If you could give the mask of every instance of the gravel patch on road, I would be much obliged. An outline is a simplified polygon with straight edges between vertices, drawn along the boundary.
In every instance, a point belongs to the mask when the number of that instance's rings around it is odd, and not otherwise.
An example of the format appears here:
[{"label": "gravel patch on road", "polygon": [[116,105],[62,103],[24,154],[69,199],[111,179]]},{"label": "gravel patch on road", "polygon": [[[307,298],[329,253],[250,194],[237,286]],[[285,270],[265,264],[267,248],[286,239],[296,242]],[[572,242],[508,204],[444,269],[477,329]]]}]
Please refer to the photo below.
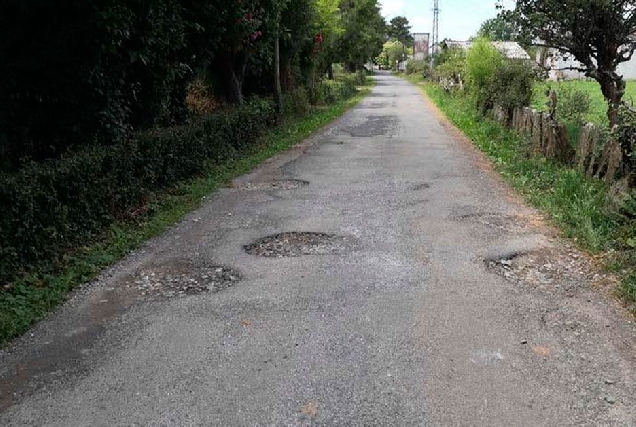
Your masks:
[{"label": "gravel patch on road", "polygon": [[296,257],[306,255],[324,255],[339,254],[348,250],[352,243],[348,237],[325,233],[317,232],[286,232],[262,238],[251,244],[244,246],[245,251],[251,255],[266,257]]},{"label": "gravel patch on road", "polygon": [[167,271],[161,268],[142,270],[134,281],[128,286],[138,290],[143,296],[152,296],[170,298],[196,294],[204,292],[218,292],[232,286],[241,279],[240,274],[231,268],[220,266],[214,266],[210,267],[186,269],[186,271],[179,272],[171,271]]},{"label": "gravel patch on road", "polygon": [[246,182],[235,187],[242,190],[292,190],[301,188],[310,185],[308,181],[296,179],[279,179],[275,180],[262,182]]}]

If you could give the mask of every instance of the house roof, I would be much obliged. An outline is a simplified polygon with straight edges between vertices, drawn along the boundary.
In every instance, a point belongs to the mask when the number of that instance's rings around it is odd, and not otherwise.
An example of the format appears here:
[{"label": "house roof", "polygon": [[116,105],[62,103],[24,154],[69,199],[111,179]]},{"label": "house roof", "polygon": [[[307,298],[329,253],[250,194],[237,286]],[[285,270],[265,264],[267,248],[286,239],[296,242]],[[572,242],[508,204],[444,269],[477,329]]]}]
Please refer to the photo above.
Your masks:
[{"label": "house roof", "polygon": [[530,59],[530,57],[527,53],[517,42],[507,41],[496,41],[492,42],[493,46],[501,52],[506,58],[513,59]]},{"label": "house roof", "polygon": [[[507,58],[510,59],[522,59],[527,60],[531,58],[527,53],[517,42],[509,41],[496,41],[490,43]],[[460,48],[467,51],[472,45],[472,41],[456,41],[448,40],[444,42],[448,48]]]}]

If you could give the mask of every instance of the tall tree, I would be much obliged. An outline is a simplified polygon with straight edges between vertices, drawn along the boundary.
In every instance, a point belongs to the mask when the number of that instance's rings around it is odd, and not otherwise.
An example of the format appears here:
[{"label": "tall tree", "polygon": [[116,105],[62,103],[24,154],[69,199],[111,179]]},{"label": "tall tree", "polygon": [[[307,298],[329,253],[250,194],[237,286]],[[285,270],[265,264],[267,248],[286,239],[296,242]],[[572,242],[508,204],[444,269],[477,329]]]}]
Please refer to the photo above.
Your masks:
[{"label": "tall tree", "polygon": [[487,38],[492,41],[515,41],[527,48],[531,45],[531,38],[528,33],[521,28],[520,27],[515,19],[513,19],[509,13],[503,12],[494,17],[483,22],[478,32],[478,36]]},{"label": "tall tree", "polygon": [[380,12],[380,7],[377,0],[341,0],[340,7],[342,14],[344,32],[340,38],[339,49],[339,56],[344,63],[348,71],[356,71],[362,69],[365,63],[375,58],[381,50],[385,37],[386,24]]},{"label": "tall tree", "polygon": [[407,18],[403,16],[397,16],[392,18],[387,28],[387,34],[390,38],[398,41],[406,46],[411,46],[413,42],[413,37],[411,33],[411,27]]},{"label": "tall tree", "polygon": [[599,83],[602,92],[608,103],[608,116],[611,127],[617,123],[618,110],[624,94],[626,85],[622,75],[617,72],[618,65],[631,59],[636,48],[636,2],[631,0],[543,0],[517,0],[516,9],[512,12],[522,27],[526,28],[546,46],[558,49],[573,56],[582,65],[578,70]]}]

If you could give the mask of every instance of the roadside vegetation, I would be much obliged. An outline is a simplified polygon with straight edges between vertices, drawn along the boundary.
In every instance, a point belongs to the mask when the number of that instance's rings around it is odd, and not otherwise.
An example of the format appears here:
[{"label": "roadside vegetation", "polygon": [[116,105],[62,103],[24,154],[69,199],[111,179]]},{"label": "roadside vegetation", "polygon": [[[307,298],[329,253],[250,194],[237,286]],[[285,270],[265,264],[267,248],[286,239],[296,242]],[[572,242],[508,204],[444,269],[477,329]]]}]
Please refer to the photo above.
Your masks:
[{"label": "roadside vegetation", "polygon": [[380,52],[388,30],[376,0],[276,0],[191,2],[183,0],[118,1],[65,4],[4,2],[0,7],[0,165],[0,344],[24,331],[65,298],[69,290],[86,281],[151,236],[164,230],[184,213],[196,207],[203,196],[236,175],[244,173],[259,162],[306,137],[356,103],[369,85],[365,65]]},{"label": "roadside vegetation", "polygon": [[[450,49],[442,52],[435,60],[435,68],[410,72],[408,66],[406,79],[420,86],[451,121],[487,155],[504,178],[531,204],[547,214],[556,225],[581,248],[603,260],[605,267],[622,278],[617,292],[630,304],[636,303],[636,199],[629,176],[616,181],[597,172],[591,175],[574,164],[574,160],[562,161],[563,157],[547,157],[537,152],[535,143],[527,135],[515,132],[507,126],[515,109],[533,105],[550,112],[566,127],[570,145],[575,143],[585,121],[594,120],[601,125],[601,143],[612,138],[621,138],[623,130],[636,128],[628,115],[619,114],[620,125],[612,131],[608,128],[607,102],[599,95],[600,89],[585,81],[579,82],[546,83],[532,63],[506,59],[484,38],[478,38],[467,52]],[[557,105],[551,106],[547,88],[556,90]],[[634,87],[630,84],[627,91],[627,99]],[[576,146],[567,148],[573,153]]]},{"label": "roadside vegetation", "polygon": [[[562,107],[557,109],[557,111],[567,110],[565,114],[575,111],[584,111],[581,118],[584,122],[591,122],[599,125],[605,127],[609,124],[607,116],[607,103],[603,96],[600,88],[597,82],[590,80],[566,80],[562,81],[539,81],[535,84],[531,107],[541,111],[548,111],[548,99],[547,94],[553,90],[556,92],[558,100],[563,100]],[[630,105],[636,105],[636,81],[626,81],[626,90],[622,99]]]}]

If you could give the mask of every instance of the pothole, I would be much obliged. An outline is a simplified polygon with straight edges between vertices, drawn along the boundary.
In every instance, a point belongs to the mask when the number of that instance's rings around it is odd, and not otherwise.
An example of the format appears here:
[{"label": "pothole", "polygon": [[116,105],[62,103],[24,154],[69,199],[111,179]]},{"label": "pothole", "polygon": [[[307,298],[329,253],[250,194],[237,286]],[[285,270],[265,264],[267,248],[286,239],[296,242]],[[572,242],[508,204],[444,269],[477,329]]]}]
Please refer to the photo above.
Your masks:
[{"label": "pothole", "polygon": [[398,120],[396,116],[383,115],[379,116],[368,116],[364,122],[351,125],[343,130],[353,137],[365,137],[386,136],[390,136],[393,129],[397,126]]},{"label": "pothole", "polygon": [[432,188],[430,183],[420,183],[412,185],[409,189],[412,191],[420,191]]},{"label": "pothole", "polygon": [[262,238],[249,245],[244,246],[245,251],[250,255],[279,258],[284,257],[296,257],[306,255],[326,255],[339,254],[349,250],[352,244],[351,238],[344,236],[318,232],[286,232]]},{"label": "pothole", "polygon": [[218,292],[232,286],[241,279],[240,274],[232,268],[221,266],[210,266],[201,268],[192,267],[173,269],[163,267],[155,268],[146,268],[140,272],[130,286],[136,289],[141,295],[170,298],[198,294],[204,292]]},{"label": "pothole", "polygon": [[241,184],[235,187],[244,190],[292,190],[301,188],[310,185],[308,181],[297,179],[279,179],[275,180],[262,182],[248,182]]}]

